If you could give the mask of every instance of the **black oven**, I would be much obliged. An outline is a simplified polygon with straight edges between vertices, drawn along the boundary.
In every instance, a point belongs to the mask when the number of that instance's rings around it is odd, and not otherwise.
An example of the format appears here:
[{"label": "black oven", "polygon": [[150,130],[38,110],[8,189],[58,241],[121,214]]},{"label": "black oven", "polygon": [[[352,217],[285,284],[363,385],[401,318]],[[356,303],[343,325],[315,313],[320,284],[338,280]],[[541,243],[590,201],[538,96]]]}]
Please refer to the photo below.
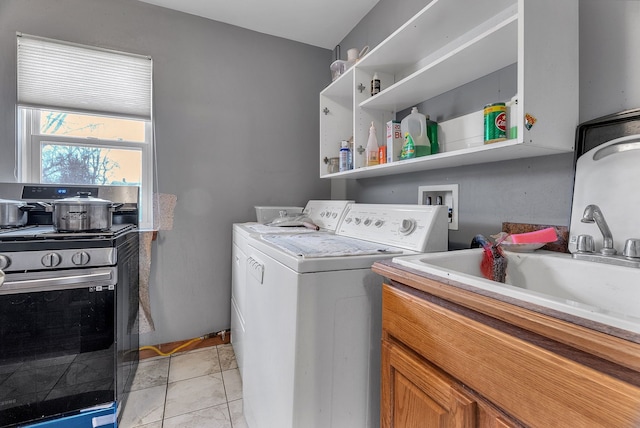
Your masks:
[{"label": "black oven", "polygon": [[[111,231],[95,233],[56,233],[47,222],[47,212],[38,210],[29,213],[29,223],[22,228],[0,230],[0,268],[5,273],[4,282],[0,287],[0,427],[12,427],[52,420],[63,421],[91,408],[113,404],[121,415],[138,362],[138,241],[136,205],[125,204],[125,211],[114,213],[114,224]],[[44,191],[37,199],[47,201],[46,194],[57,186],[33,185]],[[0,184],[0,198],[17,199],[1,193],[4,185]],[[96,193],[104,193],[104,188],[95,188]]]}]

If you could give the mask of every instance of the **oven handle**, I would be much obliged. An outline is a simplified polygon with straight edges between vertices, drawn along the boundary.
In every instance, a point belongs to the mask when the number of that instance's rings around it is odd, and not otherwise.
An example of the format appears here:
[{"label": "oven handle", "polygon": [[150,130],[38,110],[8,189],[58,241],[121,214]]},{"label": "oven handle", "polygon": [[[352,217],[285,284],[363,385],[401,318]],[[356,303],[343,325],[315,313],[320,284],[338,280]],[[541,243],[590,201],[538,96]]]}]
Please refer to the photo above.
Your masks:
[{"label": "oven handle", "polygon": [[[9,292],[26,292],[49,291],[74,288],[80,288],[94,286],[96,282],[101,282],[105,285],[114,285],[113,279],[114,275],[112,269],[104,271],[73,275],[59,276],[48,278],[31,279],[16,281],[5,280],[4,284],[0,285],[0,292],[8,291]],[[103,283],[109,280],[109,284]]]}]

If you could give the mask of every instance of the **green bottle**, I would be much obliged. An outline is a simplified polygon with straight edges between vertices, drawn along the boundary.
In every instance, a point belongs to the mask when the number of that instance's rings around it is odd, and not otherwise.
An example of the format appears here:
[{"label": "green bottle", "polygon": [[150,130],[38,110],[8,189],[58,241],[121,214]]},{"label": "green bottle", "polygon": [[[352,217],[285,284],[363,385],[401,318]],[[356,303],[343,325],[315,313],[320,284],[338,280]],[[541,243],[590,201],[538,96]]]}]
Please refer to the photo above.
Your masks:
[{"label": "green bottle", "polygon": [[437,122],[430,120],[429,115],[426,115],[426,130],[427,136],[430,142],[431,154],[436,154],[439,152],[438,135],[438,126]]}]

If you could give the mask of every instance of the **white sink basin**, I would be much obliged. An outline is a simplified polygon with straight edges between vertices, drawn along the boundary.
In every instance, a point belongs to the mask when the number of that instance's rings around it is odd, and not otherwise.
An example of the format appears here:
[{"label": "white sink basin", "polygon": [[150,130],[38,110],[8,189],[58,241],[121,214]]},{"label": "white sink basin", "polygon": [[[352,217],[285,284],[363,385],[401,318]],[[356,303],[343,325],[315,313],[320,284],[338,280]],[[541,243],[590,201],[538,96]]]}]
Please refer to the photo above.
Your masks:
[{"label": "white sink basin", "polygon": [[640,269],[625,267],[572,259],[570,254],[542,251],[530,253],[518,253],[505,251],[508,260],[506,284],[485,279],[480,272],[482,249],[467,250],[433,253],[394,258],[393,262],[477,288],[512,298],[542,306],[636,333],[640,333]]}]

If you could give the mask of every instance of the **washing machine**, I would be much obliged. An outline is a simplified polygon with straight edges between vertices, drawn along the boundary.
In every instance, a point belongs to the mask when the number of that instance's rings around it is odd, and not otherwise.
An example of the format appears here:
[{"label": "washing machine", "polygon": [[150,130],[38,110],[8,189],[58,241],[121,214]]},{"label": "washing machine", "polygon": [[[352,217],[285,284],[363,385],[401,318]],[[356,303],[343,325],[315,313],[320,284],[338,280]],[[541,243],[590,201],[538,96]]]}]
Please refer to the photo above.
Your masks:
[{"label": "washing machine", "polygon": [[[258,222],[239,223],[233,224],[232,265],[231,329],[231,341],[241,377],[244,371],[244,342],[246,330],[246,280],[247,240],[251,234],[310,233],[315,231],[299,223],[298,214],[308,219],[322,231],[331,233],[335,231],[347,205],[353,201],[339,200],[309,200],[304,209],[295,207],[256,207]],[[263,223],[274,221],[281,226],[273,226]],[[290,222],[279,221],[291,219]]]},{"label": "washing machine", "polygon": [[381,312],[381,289],[383,278],[370,270],[373,261],[394,256],[448,250],[448,220],[446,206],[359,204],[348,204],[334,233],[282,234],[251,235],[247,241],[246,290],[246,323],[243,385],[244,415],[250,428],[358,428],[379,427]]}]

